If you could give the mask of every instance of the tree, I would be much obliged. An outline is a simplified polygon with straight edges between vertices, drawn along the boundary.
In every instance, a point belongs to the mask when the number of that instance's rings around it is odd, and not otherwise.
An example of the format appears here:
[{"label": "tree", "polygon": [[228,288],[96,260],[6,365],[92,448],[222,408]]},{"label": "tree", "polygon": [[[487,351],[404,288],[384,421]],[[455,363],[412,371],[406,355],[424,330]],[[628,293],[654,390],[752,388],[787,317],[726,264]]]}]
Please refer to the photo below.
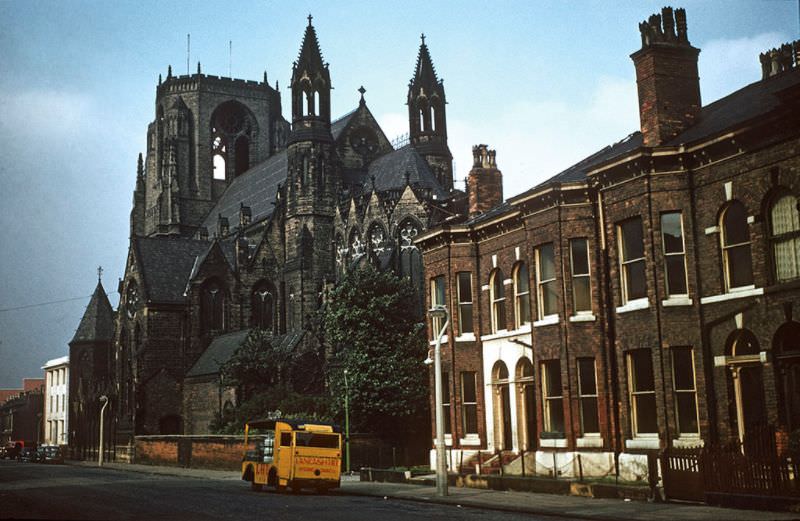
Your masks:
[{"label": "tree", "polygon": [[369,266],[349,272],[331,294],[330,302],[321,310],[323,335],[331,353],[326,369],[331,397],[331,411],[337,418],[344,419],[344,369],[348,371],[348,380],[351,426],[354,431],[373,432],[388,440],[400,440],[411,434],[427,433],[429,429],[429,412],[428,373],[422,362],[426,355],[427,349],[423,323],[417,311],[415,290],[407,280]]},{"label": "tree", "polygon": [[236,388],[241,402],[246,401],[256,393],[269,389],[287,387],[293,357],[290,351],[281,349],[280,344],[274,346],[273,335],[267,331],[259,329],[253,329],[239,348],[234,352],[233,356],[220,367],[223,380],[228,386]]},{"label": "tree", "polygon": [[[326,420],[330,418],[327,405],[328,398],[318,391],[321,387],[310,381],[320,371],[318,357],[295,346],[281,342],[268,331],[253,329],[228,361],[219,368],[224,384],[237,390],[238,399],[235,408],[226,411],[211,426],[212,431],[220,433],[240,433],[246,421],[266,417],[279,411],[281,417],[296,417]],[[294,379],[293,374],[302,374],[302,378]]]}]

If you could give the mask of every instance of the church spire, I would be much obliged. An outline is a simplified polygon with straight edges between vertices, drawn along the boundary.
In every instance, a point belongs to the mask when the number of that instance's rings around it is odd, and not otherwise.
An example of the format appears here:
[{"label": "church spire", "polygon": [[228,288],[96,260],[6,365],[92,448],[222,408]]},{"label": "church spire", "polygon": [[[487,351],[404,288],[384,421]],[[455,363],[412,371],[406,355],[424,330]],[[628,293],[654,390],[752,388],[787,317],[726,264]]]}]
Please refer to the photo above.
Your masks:
[{"label": "church spire", "polygon": [[432,92],[438,88],[441,82],[438,81],[435,69],[430,54],[429,50],[425,42],[424,32],[421,36],[421,40],[414,76],[411,81],[412,86],[418,88],[423,88],[429,92]]},{"label": "church spire", "polygon": [[443,189],[449,190],[453,188],[452,157],[447,144],[446,113],[446,99],[443,81],[438,78],[423,33],[422,35],[414,75],[409,83],[407,103],[409,110],[409,132],[411,144],[425,159]]},{"label": "church spire", "polygon": [[324,126],[330,126],[330,76],[328,65],[323,60],[315,28],[312,24],[312,18],[309,14],[308,21],[297,61],[293,65],[292,76],[290,86],[292,90],[292,121],[294,127],[306,127],[317,126],[320,122]]}]

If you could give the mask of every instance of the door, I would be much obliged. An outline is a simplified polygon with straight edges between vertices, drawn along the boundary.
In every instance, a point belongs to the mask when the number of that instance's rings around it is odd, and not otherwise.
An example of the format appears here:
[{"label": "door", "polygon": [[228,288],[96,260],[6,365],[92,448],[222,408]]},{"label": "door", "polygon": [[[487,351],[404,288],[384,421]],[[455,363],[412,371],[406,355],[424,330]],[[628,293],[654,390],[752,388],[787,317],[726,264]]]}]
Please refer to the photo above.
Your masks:
[{"label": "door", "polygon": [[742,365],[734,368],[735,386],[737,409],[737,421],[740,441],[746,445],[749,435],[756,435],[766,424],[766,407],[764,399],[762,371],[761,365]]}]

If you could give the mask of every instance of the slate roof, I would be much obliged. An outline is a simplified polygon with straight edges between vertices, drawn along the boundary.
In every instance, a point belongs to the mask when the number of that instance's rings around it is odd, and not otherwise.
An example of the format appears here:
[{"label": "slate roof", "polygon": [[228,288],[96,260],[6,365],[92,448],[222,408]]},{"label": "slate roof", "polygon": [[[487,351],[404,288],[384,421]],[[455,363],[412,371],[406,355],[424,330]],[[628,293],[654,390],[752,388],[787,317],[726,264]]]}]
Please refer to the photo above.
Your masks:
[{"label": "slate roof", "polygon": [[98,283],[81,320],[73,338],[69,343],[88,342],[109,341],[113,338],[114,320],[114,313],[105,291],[100,280]]},{"label": "slate roof", "polygon": [[[218,374],[220,366],[229,360],[246,339],[252,329],[245,329],[216,337],[187,374],[187,377],[194,377]],[[304,331],[300,330],[273,337],[273,349],[292,350],[303,336]]]},{"label": "slate roof", "polygon": [[685,131],[670,141],[665,145],[676,145],[688,143],[715,135],[749,120],[765,115],[778,108],[780,103],[779,92],[800,84],[800,68],[794,68],[766,79],[751,84],[702,108],[697,122]]},{"label": "slate roof", "polygon": [[371,189],[371,176],[375,175],[375,187],[377,191],[382,191],[396,189],[402,189],[406,184],[406,174],[409,173],[409,184],[417,183],[420,187],[430,189],[438,197],[443,197],[448,194],[440,185],[431,171],[427,163],[411,145],[407,145],[375,160],[369,165],[368,174],[365,179],[365,189]]},{"label": "slate roof", "polygon": [[332,137],[336,142],[349,123],[357,111],[358,107],[348,113],[332,122],[331,125],[331,131]]},{"label": "slate roof", "polygon": [[209,248],[209,242],[175,237],[135,237],[134,242],[145,288],[145,294],[147,299],[154,302],[169,303],[178,303],[183,301],[185,289],[196,257],[203,254]]},{"label": "slate roof", "polygon": [[236,226],[239,221],[239,210],[242,203],[251,208],[252,222],[257,222],[264,219],[272,214],[274,208],[273,203],[278,189],[278,185],[284,182],[287,176],[287,152],[284,150],[272,156],[263,162],[251,168],[234,179],[206,217],[202,225],[206,227],[211,236],[216,229],[219,214],[227,218],[232,228]]}]

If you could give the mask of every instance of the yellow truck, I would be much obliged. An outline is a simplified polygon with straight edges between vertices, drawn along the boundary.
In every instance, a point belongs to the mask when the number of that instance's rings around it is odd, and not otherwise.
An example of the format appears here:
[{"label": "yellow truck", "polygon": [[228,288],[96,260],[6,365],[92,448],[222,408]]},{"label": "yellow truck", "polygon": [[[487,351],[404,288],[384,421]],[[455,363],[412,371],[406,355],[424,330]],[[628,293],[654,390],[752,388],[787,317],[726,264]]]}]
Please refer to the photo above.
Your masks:
[{"label": "yellow truck", "polygon": [[[275,419],[269,420],[250,421],[245,426],[244,454],[242,464],[242,480],[250,482],[253,490],[261,490],[264,485],[274,486],[281,493],[288,485],[294,492],[304,488],[311,488],[321,493],[340,486],[342,437],[340,429],[334,424],[293,419]],[[259,432],[254,449],[248,450],[248,441],[254,430]]]}]

